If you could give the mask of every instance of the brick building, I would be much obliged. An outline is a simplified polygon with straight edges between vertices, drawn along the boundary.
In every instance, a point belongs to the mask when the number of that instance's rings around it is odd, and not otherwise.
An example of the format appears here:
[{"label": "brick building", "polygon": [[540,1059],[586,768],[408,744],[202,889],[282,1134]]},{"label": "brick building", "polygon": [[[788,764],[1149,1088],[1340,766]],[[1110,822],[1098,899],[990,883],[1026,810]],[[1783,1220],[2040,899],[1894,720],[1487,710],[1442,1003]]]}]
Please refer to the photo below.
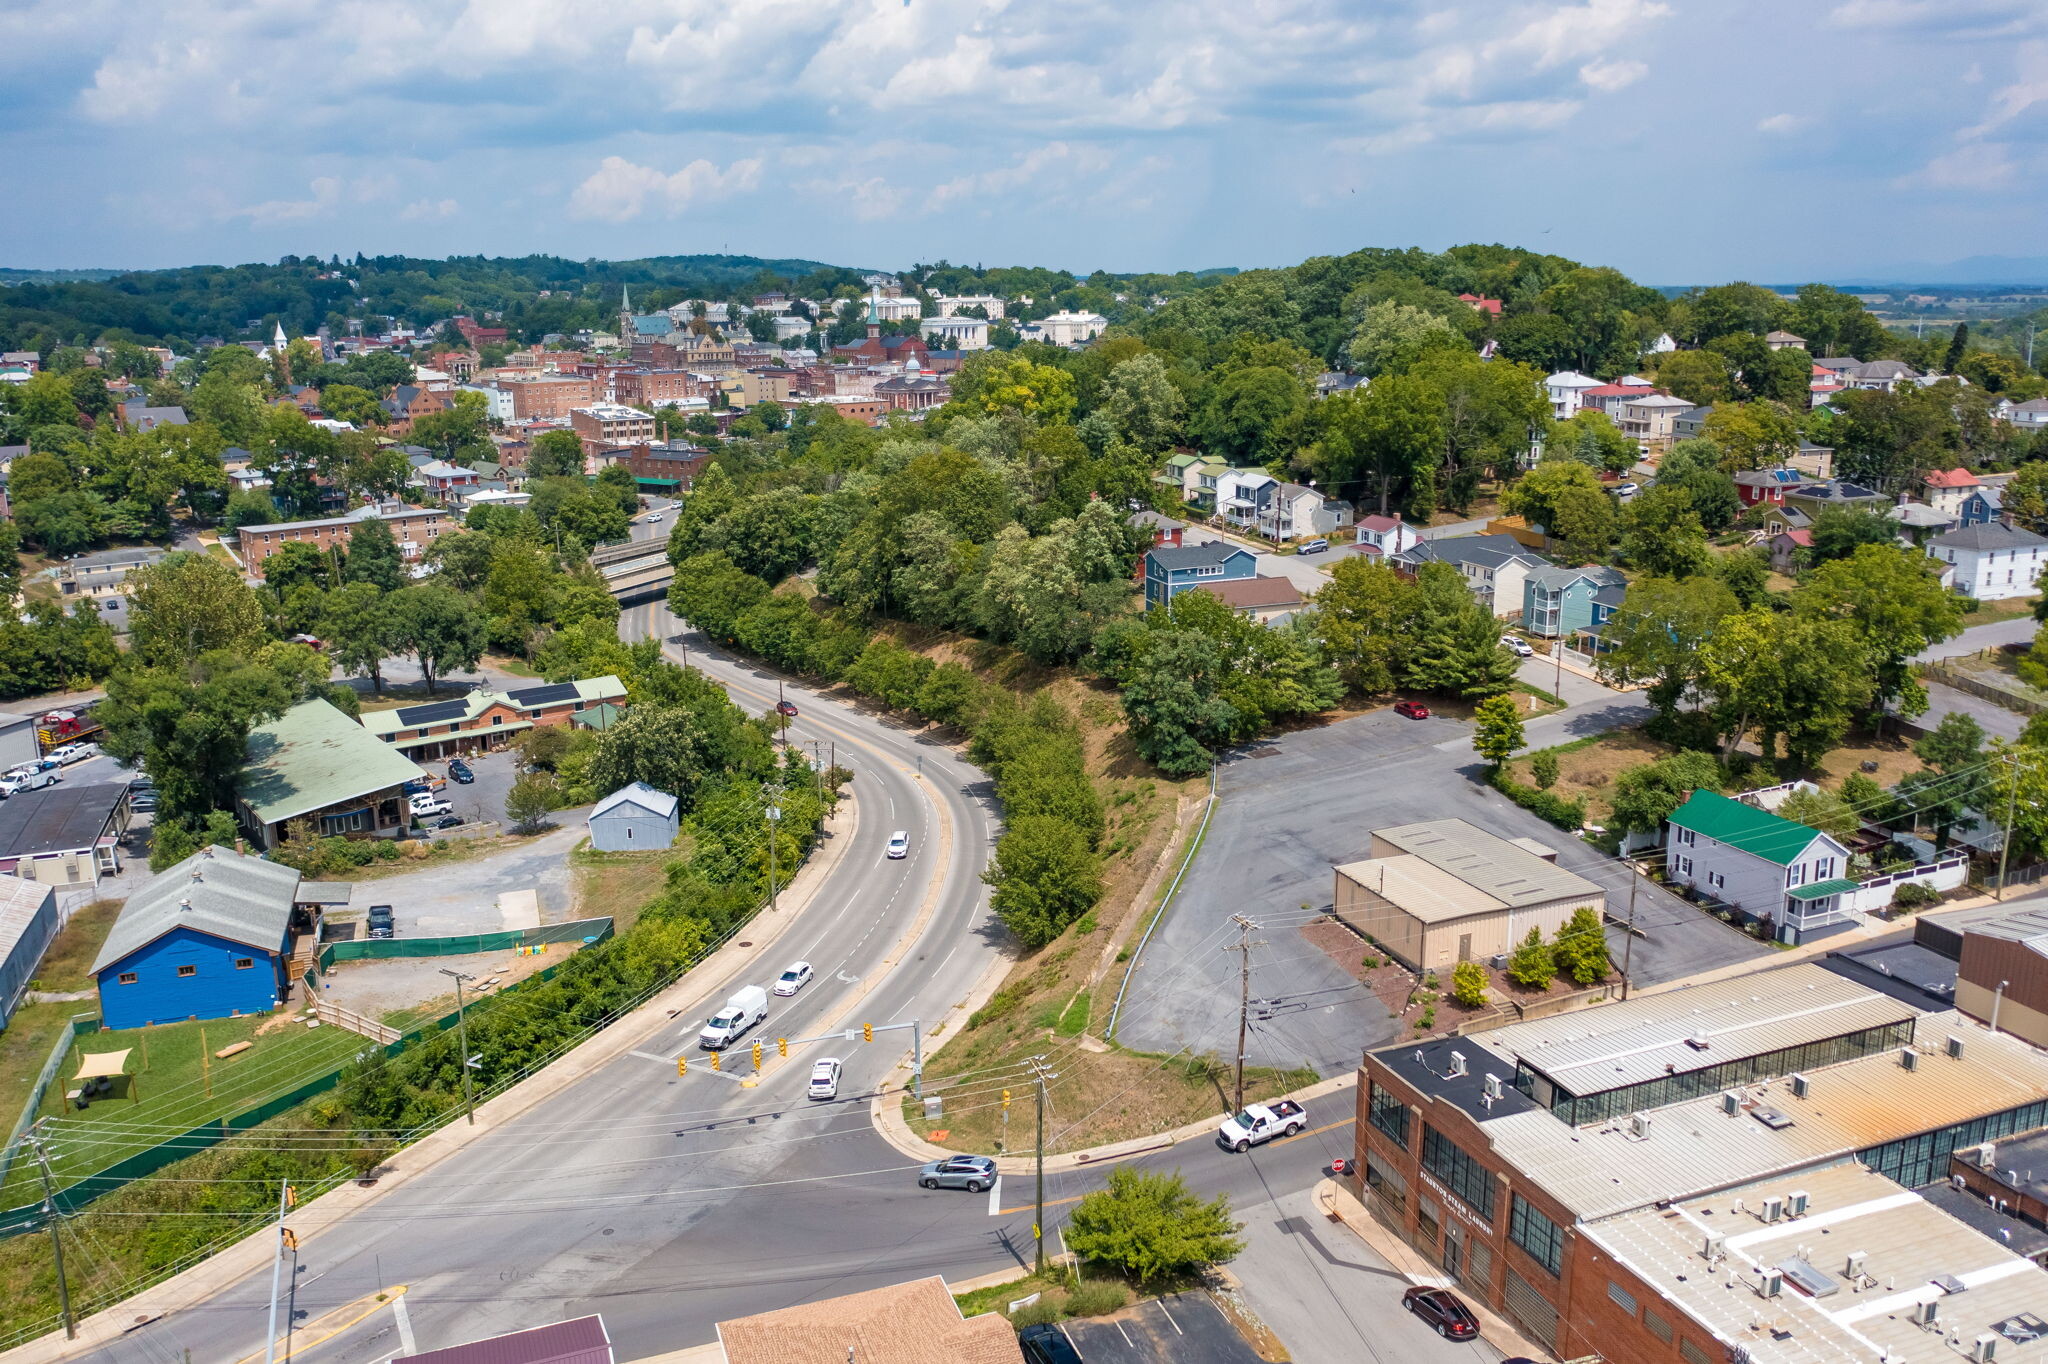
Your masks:
[{"label": "brick building", "polygon": [[707,397],[711,386],[697,379],[686,370],[674,368],[632,367],[620,370],[613,377],[613,391],[616,401],[630,406],[647,408],[676,405],[690,399]]},{"label": "brick building", "polygon": [[573,408],[586,405],[601,396],[596,382],[588,376],[542,371],[530,376],[516,377],[502,374],[494,386],[511,394],[512,420],[565,419]]},{"label": "brick building", "polygon": [[667,443],[647,443],[601,448],[592,457],[596,473],[613,464],[622,464],[632,473],[641,490],[654,495],[675,495],[688,492],[709,458],[709,452],[680,440]]},{"label": "brick building", "polygon": [[264,561],[287,543],[308,543],[321,550],[337,545],[345,550],[356,527],[369,519],[383,520],[389,526],[406,562],[416,562],[436,536],[456,527],[446,510],[387,503],[380,507],[367,506],[340,517],[244,527],[238,532],[240,549],[248,571],[262,578]]},{"label": "brick building", "polygon": [[414,421],[421,417],[447,409],[452,401],[451,394],[415,385],[400,385],[393,389],[390,395],[379,403],[385,414],[385,426],[388,433],[398,437],[409,434]]},{"label": "brick building", "polygon": [[884,402],[888,411],[920,412],[942,405],[950,399],[950,385],[945,379],[932,375],[919,374],[895,376],[881,381],[875,385],[875,396]]},{"label": "brick building", "polygon": [[505,691],[477,690],[457,698],[366,713],[360,718],[364,729],[416,761],[500,749],[515,735],[537,727],[564,727],[585,710],[599,705],[624,706],[627,691],[617,676],[607,676]]},{"label": "brick building", "polygon": [[569,414],[571,429],[582,439],[587,461],[604,447],[653,442],[655,436],[655,419],[651,414],[615,403],[596,403],[573,409]]},{"label": "brick building", "polygon": [[1393,1046],[1366,1054],[1357,1091],[1356,1152],[1367,1209],[1441,1267],[1461,1293],[1510,1319],[1559,1358],[1597,1354],[1611,1364],[1809,1364],[1816,1360],[1943,1364],[1954,1358],[1942,1336],[1907,1321],[1947,1275],[1995,1291],[1934,1309],[1967,1342],[1987,1333],[2004,1335],[2017,1303],[2048,1301],[2048,1278],[1990,1231],[1955,1219],[1930,1196],[1949,1187],[1952,1153],[2048,1124],[2048,1056],[1950,1009],[1942,990],[1839,956],[1461,1036]]}]

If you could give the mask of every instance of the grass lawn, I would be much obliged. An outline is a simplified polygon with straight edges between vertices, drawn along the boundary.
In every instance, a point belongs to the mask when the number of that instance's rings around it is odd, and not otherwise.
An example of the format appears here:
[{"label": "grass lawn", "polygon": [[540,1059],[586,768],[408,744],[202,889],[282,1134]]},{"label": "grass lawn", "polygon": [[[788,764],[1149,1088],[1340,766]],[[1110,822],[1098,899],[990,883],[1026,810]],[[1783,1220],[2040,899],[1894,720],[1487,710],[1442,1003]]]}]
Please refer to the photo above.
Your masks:
[{"label": "grass lawn", "polygon": [[[332,1026],[309,1027],[279,1014],[181,1023],[143,1029],[88,1033],[76,1039],[40,1110],[51,1142],[53,1171],[60,1185],[72,1183],[153,1145],[161,1139],[243,1111],[310,1079],[370,1045],[361,1036]],[[130,1102],[130,1082],[118,1082],[113,1096],[94,1101],[86,1112],[70,1110],[64,1096],[84,1054],[113,1052],[131,1048],[127,1066],[139,1098]],[[10,1206],[25,1200],[27,1172],[17,1165],[0,1200]],[[249,1051],[202,1066],[202,1040],[208,1055],[240,1041],[252,1042]],[[75,1007],[54,1005],[65,1019]]]},{"label": "grass lawn", "polygon": [[[122,900],[97,900],[81,907],[57,935],[39,968],[34,988],[54,992],[67,992],[94,988],[90,968],[122,906]],[[80,1008],[96,1011],[89,1002],[81,1002]]]},{"label": "grass lawn", "polygon": [[2033,611],[2036,599],[2031,596],[1981,602],[1978,609],[1963,616],[1962,621],[1965,628],[2026,616]]},{"label": "grass lawn", "polygon": [[582,846],[571,854],[572,905],[575,917],[613,916],[616,930],[623,933],[634,921],[641,907],[661,892],[666,886],[666,869],[671,862],[689,857],[690,839],[684,835],[676,848],[647,852],[601,852]]},{"label": "grass lawn", "polygon": [[541,674],[525,660],[492,654],[486,654],[482,660],[484,666],[521,678],[539,678]]}]

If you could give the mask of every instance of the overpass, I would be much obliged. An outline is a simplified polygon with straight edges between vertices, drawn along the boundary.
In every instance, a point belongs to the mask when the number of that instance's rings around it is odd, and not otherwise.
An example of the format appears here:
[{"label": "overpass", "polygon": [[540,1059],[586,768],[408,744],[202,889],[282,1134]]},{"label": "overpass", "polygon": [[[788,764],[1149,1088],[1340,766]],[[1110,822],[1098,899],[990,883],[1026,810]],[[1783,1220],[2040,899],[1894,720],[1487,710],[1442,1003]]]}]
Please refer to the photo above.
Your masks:
[{"label": "overpass", "polygon": [[608,589],[623,606],[663,599],[673,578],[673,568],[667,559],[665,539],[636,540],[604,547],[591,552],[590,561],[604,579]]}]

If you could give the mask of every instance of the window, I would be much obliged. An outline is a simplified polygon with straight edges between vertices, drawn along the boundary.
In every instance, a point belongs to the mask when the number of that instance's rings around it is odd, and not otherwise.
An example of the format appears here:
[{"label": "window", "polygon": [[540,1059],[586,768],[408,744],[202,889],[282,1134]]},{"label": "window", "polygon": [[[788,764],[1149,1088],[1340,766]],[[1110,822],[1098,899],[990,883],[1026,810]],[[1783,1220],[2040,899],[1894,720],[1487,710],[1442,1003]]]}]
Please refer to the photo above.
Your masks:
[{"label": "window", "polygon": [[1511,1240],[1554,1276],[1560,1274],[1563,1249],[1563,1233],[1559,1225],[1517,1194],[1512,1196],[1509,1234]]},{"label": "window", "polygon": [[1722,873],[1709,872],[1706,877],[1706,881],[1711,888],[1720,889],[1725,887],[1725,877]]},{"label": "window", "polygon": [[1676,829],[1676,836],[1675,840],[1679,846],[1692,847],[1696,845],[1696,832],[1690,829],[1681,827]]},{"label": "window", "polygon": [[632,841],[634,838],[634,830],[629,824],[626,829],[626,834],[628,841]]},{"label": "window", "polygon": [[118,977],[118,983],[122,985],[131,985],[137,983],[138,979],[137,973],[133,972],[122,972]]},{"label": "window", "polygon": [[1788,869],[1786,883],[1788,887],[1795,887],[1802,884],[1806,881],[1805,872],[1807,866],[1803,863],[1795,864]]},{"label": "window", "polygon": [[1489,1222],[1493,1220],[1494,1178],[1481,1164],[1456,1144],[1443,1136],[1432,1127],[1424,1125],[1422,1166],[1445,1185],[1450,1191],[1483,1219]]},{"label": "window", "polygon": [[235,958],[235,969],[239,970],[252,969],[254,964],[253,958],[247,957]]},{"label": "window", "polygon": [[196,976],[196,965],[181,965],[177,967],[177,976],[181,978],[188,978]]},{"label": "window", "polygon": [[1609,1281],[1607,1285],[1607,1293],[1611,1300],[1621,1307],[1633,1317],[1638,1310],[1635,1297],[1617,1283]]},{"label": "window", "polygon": [[1816,860],[1814,864],[1814,880],[1821,881],[1830,879],[1834,876],[1835,862],[1832,857],[1824,857]]},{"label": "window", "polygon": [[1375,1084],[1370,1092],[1369,1117],[1374,1126],[1404,1150],[1408,1147],[1408,1132],[1409,1110],[1398,1096]]},{"label": "window", "polygon": [[1692,875],[1694,863],[1690,857],[1679,856],[1672,859],[1675,869],[1682,875]]}]

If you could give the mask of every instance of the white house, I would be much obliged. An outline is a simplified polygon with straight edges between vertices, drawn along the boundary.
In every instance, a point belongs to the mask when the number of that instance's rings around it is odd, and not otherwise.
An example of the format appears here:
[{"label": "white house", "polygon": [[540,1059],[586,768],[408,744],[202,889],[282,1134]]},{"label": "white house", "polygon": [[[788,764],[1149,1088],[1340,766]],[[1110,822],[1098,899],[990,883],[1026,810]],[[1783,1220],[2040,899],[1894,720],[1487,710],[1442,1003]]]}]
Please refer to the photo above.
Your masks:
[{"label": "white house", "polygon": [[1927,541],[1928,555],[1951,567],[1951,586],[1957,591],[1980,600],[1998,600],[2034,594],[2048,556],[2048,539],[2029,531],[1994,521],[1962,527]]},{"label": "white house", "polygon": [[1844,899],[1858,887],[1847,875],[1850,851],[1832,836],[1745,803],[1705,790],[1697,790],[1667,820],[1665,851],[1669,877],[1739,911],[1752,920],[1769,922],[1777,942],[1797,943],[1831,924],[1860,922],[1861,917]]},{"label": "white house", "polygon": [[1545,385],[1553,410],[1553,416],[1558,420],[1566,420],[1584,405],[1584,395],[1588,390],[1602,386],[1602,380],[1574,371],[1561,371],[1546,378]]},{"label": "white house", "polygon": [[1383,558],[1398,554],[1420,542],[1420,537],[1415,528],[1408,526],[1399,514],[1371,515],[1358,518],[1356,536],[1358,543],[1378,552]]},{"label": "white house", "polygon": [[1229,468],[1216,475],[1215,492],[1215,509],[1231,524],[1246,528],[1263,528],[1273,519],[1272,505],[1280,482],[1261,469]]},{"label": "white house", "polygon": [[1348,502],[1328,499],[1315,489],[1289,482],[1281,482],[1275,489],[1270,518],[1261,528],[1275,540],[1284,540],[1323,535],[1352,523],[1352,508]]},{"label": "white house", "polygon": [[986,318],[992,321],[1004,319],[1005,302],[1000,296],[987,295],[947,296],[942,294],[936,294],[932,296],[941,317],[957,316],[968,308],[979,307],[985,312]]}]

